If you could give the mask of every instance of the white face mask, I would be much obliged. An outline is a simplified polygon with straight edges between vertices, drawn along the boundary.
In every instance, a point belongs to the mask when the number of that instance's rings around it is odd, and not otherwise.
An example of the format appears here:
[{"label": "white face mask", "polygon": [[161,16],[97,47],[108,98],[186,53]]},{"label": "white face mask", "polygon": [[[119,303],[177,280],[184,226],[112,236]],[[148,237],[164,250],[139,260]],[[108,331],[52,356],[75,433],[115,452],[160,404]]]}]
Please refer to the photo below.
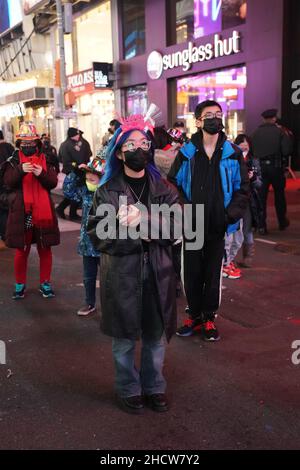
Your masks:
[{"label": "white face mask", "polygon": [[244,151],[243,152],[243,156],[245,159],[248,154],[248,151],[246,150]]}]

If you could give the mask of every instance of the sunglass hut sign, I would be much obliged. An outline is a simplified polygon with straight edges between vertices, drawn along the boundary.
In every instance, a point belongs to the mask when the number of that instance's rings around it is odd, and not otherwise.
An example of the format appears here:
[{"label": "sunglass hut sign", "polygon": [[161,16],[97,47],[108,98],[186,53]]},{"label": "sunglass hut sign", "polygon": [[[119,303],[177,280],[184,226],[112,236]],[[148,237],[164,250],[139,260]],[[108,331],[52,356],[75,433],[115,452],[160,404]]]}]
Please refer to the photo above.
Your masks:
[{"label": "sunglass hut sign", "polygon": [[189,70],[194,63],[206,61],[216,58],[238,53],[240,52],[240,34],[238,31],[234,31],[231,37],[224,39],[218,34],[215,34],[213,43],[208,43],[200,46],[196,46],[191,42],[188,43],[188,48],[180,51],[164,55],[161,54],[157,51],[152,51],[148,57],[147,64],[147,71],[150,78],[155,79],[159,79],[164,71],[178,67],[182,67],[183,72]]}]

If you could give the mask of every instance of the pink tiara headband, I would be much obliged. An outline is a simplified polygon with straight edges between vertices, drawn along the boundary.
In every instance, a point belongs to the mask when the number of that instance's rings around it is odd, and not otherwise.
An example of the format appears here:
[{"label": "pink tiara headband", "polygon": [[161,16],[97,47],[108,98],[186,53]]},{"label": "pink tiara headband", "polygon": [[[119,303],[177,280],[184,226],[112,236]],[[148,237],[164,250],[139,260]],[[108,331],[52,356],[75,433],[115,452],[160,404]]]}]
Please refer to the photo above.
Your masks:
[{"label": "pink tiara headband", "polygon": [[152,103],[144,116],[141,114],[135,114],[131,115],[126,118],[123,118],[117,114],[116,118],[121,124],[121,131],[117,138],[116,143],[118,142],[124,133],[133,130],[139,130],[145,132],[149,131],[153,132],[155,122],[152,116],[156,115],[156,118],[160,113],[158,107]]}]

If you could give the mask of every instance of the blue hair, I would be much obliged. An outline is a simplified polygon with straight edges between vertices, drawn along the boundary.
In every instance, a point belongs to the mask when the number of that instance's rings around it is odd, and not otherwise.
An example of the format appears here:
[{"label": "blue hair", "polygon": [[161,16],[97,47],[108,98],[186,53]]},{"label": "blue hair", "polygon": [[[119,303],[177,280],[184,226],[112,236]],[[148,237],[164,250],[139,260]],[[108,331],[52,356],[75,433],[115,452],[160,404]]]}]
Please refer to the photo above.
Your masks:
[{"label": "blue hair", "polygon": [[[133,131],[136,130],[140,131],[149,140],[149,135],[143,131],[139,129],[132,129],[125,132],[124,133],[117,142],[118,137],[122,133],[122,129],[119,127],[115,132],[109,143],[106,154],[107,156],[105,168],[105,173],[101,179],[100,186],[102,186],[111,179],[119,173],[123,168],[123,161],[117,157],[117,153]],[[151,156],[151,159],[146,168],[148,172],[152,174],[156,179],[160,177],[160,174],[155,165],[154,160],[154,156],[153,145],[151,144],[150,152]]]}]

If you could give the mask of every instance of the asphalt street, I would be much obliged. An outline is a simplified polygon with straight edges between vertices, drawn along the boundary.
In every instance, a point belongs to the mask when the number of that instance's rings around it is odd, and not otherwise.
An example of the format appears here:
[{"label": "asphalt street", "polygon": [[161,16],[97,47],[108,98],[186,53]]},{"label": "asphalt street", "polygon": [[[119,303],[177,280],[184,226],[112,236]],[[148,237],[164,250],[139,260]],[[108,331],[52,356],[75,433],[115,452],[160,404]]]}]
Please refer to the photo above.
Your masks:
[{"label": "asphalt street", "polygon": [[[38,291],[38,257],[34,247],[30,256],[28,288],[25,300],[14,302],[11,297],[14,280],[13,271],[13,253],[10,249],[0,252],[0,339],[6,343],[7,362],[0,366],[0,449],[143,449],[169,450],[216,449],[300,449],[300,365],[292,363],[292,343],[300,338],[300,195],[299,182],[291,186],[288,196],[291,225],[287,231],[279,232],[275,223],[274,210],[270,208],[270,235],[257,241],[254,268],[244,270],[241,280],[225,280],[222,303],[217,322],[222,338],[217,344],[205,343],[199,335],[186,338],[174,337],[167,349],[165,370],[171,407],[169,412],[159,414],[147,409],[142,416],[130,416],[116,406],[113,384],[114,379],[111,355],[111,340],[99,331],[99,314],[89,318],[79,318],[75,313],[83,303],[82,260],[76,253],[79,225],[68,222],[62,224],[62,244],[54,249],[53,286],[57,296],[53,299],[42,299]],[[178,302],[179,324],[184,317],[185,298],[181,297]]]}]

